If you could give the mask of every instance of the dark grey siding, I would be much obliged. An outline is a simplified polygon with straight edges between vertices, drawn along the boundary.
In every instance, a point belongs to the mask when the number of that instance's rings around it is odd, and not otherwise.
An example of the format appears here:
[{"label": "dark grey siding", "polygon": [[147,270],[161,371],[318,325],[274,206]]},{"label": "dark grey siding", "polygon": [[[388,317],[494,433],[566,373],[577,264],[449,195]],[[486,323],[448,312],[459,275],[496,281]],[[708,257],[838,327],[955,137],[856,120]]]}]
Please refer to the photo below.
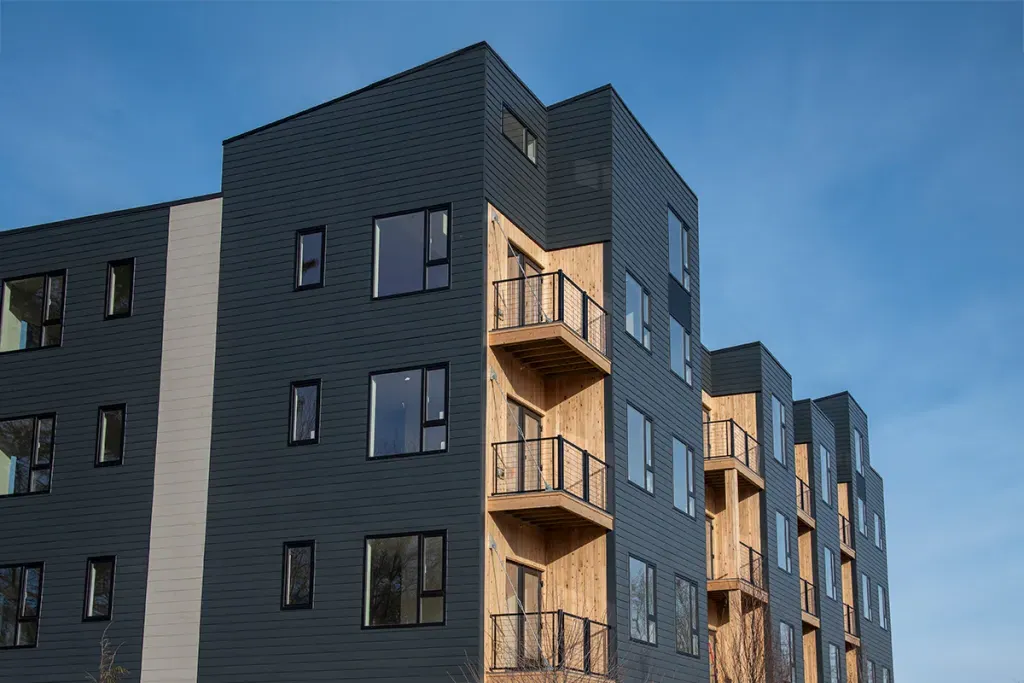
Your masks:
[{"label": "dark grey siding", "polygon": [[612,90],[606,87],[558,104],[548,110],[548,143],[547,248],[554,249],[611,239],[612,183]]},{"label": "dark grey siding", "polygon": [[736,394],[752,393],[761,391],[761,348],[759,343],[756,342],[728,348],[710,351],[712,377],[710,395],[721,396]]},{"label": "dark grey siding", "polygon": [[[482,633],[483,480],[481,463],[484,320],[484,172],[486,51],[479,47],[231,143],[225,146],[223,186],[224,213],[207,540],[198,680],[206,682],[408,681],[446,682],[468,658],[479,661]],[[448,532],[447,625],[397,629],[362,629],[364,536],[437,529]],[[367,460],[368,377],[371,372],[440,362],[450,363],[449,450],[445,454]],[[371,298],[372,216],[450,202],[452,206],[451,289],[376,301]],[[315,609],[280,611],[282,542],[302,539],[317,540]],[[307,378],[323,379],[320,444],[288,448],[289,382]],[[293,292],[295,230],[327,225],[326,287]]]},{"label": "dark grey siding", "polygon": [[837,450],[837,463],[839,482],[851,482],[853,477],[852,455],[853,449],[853,438],[850,419],[851,401],[849,394],[844,392],[832,396],[816,399],[815,403],[829,418],[835,426]]},{"label": "dark grey siding", "polygon": [[[51,494],[0,498],[0,565],[41,561],[45,563],[38,647],[2,652],[5,680],[32,683],[82,680],[87,670],[96,673],[100,639],[107,623],[82,623],[86,561],[89,556],[117,555],[113,617],[107,636],[120,646],[118,661],[130,671],[125,683],[139,681],[155,450],[165,278],[168,208],[160,207],[0,233],[0,279],[67,268],[63,347],[0,355],[0,418],[47,412],[57,412]],[[126,448],[123,466],[98,468],[94,467],[98,406],[123,402],[127,404]],[[136,258],[134,314],[129,318],[104,322],[107,261],[128,257]]]},{"label": "dark grey siding", "polygon": [[[700,354],[698,239],[697,200],[650,141],[620,99],[612,97],[613,122],[611,316],[614,371],[611,380],[611,419],[614,460],[616,526],[612,538],[611,575],[617,643],[625,681],[653,680],[704,683],[708,678],[704,524],[701,513],[704,503],[700,391],[703,365]],[[671,372],[669,350],[667,205],[672,204],[691,225],[692,321],[694,360],[694,387],[690,387]],[[632,554],[657,566],[658,647],[630,641],[628,616],[629,600],[628,558]],[[628,481],[627,438],[627,403],[651,417],[654,431],[655,493],[654,497]],[[676,573],[697,582],[701,652],[699,660],[676,653],[674,579]],[[672,440],[673,436],[692,446],[698,458],[695,487],[697,518],[691,518],[673,508]],[[652,352],[645,351],[625,330],[625,276],[628,269],[650,292]]]}]

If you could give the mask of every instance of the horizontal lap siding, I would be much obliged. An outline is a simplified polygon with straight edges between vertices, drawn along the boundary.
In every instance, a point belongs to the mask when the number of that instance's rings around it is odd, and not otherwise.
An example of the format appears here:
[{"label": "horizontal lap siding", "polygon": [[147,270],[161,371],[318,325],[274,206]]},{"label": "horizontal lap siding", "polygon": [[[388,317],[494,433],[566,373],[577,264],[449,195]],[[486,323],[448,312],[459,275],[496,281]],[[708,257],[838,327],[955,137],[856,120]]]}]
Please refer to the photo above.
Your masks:
[{"label": "horizontal lap siding", "polygon": [[[207,541],[198,680],[262,682],[408,680],[445,681],[480,650],[482,507],[481,422],[484,250],[483,135],[485,51],[473,50],[225,146],[224,221]],[[447,625],[409,629],[362,630],[364,536],[434,529],[448,531]],[[446,454],[367,461],[368,378],[371,371],[450,362],[449,450]],[[451,289],[372,301],[372,216],[451,202]],[[280,611],[282,542],[316,538],[315,609]],[[287,447],[290,381],[322,378],[320,444]],[[295,230],[327,225],[326,287],[294,293]]]},{"label": "horizontal lap siding", "polygon": [[[96,673],[101,636],[108,623],[82,623],[86,559],[91,556],[117,554],[113,617],[107,635],[120,647],[117,661],[130,671],[124,683],[137,683],[140,670],[156,433],[167,240],[168,208],[160,207],[0,234],[0,275],[2,279],[54,269],[67,269],[63,347],[0,355],[0,387],[0,418],[47,412],[57,412],[51,494],[0,499],[0,564],[45,562],[38,647],[32,649],[3,651],[3,671],[21,683],[50,683],[82,680],[86,672]],[[128,405],[124,464],[118,467],[94,468],[98,406],[123,402]],[[129,318],[103,321],[108,260],[136,258],[134,314]]]},{"label": "horizontal lap siding", "polygon": [[710,351],[712,373],[711,388],[709,392],[712,396],[753,393],[761,391],[761,353],[759,343]]},{"label": "horizontal lap siding", "polygon": [[[613,172],[611,300],[613,359],[611,415],[614,461],[616,526],[612,541],[613,585],[617,642],[624,681],[658,680],[703,683],[708,679],[706,614],[704,502],[700,392],[701,380],[697,214],[697,200],[648,139],[617,95],[612,102],[613,130]],[[694,387],[689,387],[670,371],[669,353],[667,204],[682,212],[691,227],[691,258],[693,309]],[[631,553],[657,566],[658,647],[652,647],[629,641],[629,583],[628,558]],[[628,481],[627,404],[632,404],[652,418],[654,433],[655,493],[653,497]],[[674,578],[677,573],[698,583],[700,659],[676,653]],[[696,519],[682,514],[673,507],[672,436],[689,444],[696,454]],[[646,351],[625,331],[625,276],[627,269],[650,290],[652,353]]]},{"label": "horizontal lap siding", "polygon": [[[861,620],[862,645],[866,657],[875,663],[876,667],[885,666],[892,670],[892,660],[891,623],[887,623],[887,629],[883,630],[879,625],[878,612],[877,585],[883,585],[890,603],[886,546],[883,542],[882,549],[877,548],[874,542],[874,528],[873,513],[877,512],[882,516],[884,530],[884,499],[883,482],[880,476],[865,463],[865,478],[867,516],[869,537],[857,536],[857,568],[869,575],[871,582],[871,593],[872,617],[871,621]],[[876,669],[876,681],[881,681],[881,674]]]}]

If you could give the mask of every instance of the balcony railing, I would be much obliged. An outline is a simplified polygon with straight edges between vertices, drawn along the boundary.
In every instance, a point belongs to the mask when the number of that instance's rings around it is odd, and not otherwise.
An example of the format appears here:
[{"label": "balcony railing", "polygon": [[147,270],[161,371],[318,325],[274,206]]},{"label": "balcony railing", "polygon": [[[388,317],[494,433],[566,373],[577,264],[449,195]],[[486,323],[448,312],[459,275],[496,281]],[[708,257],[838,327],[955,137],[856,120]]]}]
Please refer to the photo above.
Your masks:
[{"label": "balcony railing", "polygon": [[799,509],[809,516],[813,517],[812,508],[812,503],[813,497],[812,490],[807,482],[798,477],[796,478],[797,487],[797,500]]},{"label": "balcony railing", "polygon": [[801,607],[803,612],[813,616],[817,616],[817,609],[816,590],[814,584],[804,579],[801,579]]},{"label": "balcony railing", "polygon": [[740,563],[739,578],[762,590],[765,588],[764,567],[763,557],[760,553],[744,543],[740,543],[740,550],[741,554]]},{"label": "balcony railing", "polygon": [[855,609],[852,605],[844,604],[844,627],[845,633],[855,637],[859,637],[859,631],[857,622]]},{"label": "balcony railing", "polygon": [[604,462],[562,437],[557,437],[494,443],[494,485],[493,494],[497,495],[561,491],[607,512],[607,467]]},{"label": "balcony railing", "polygon": [[842,514],[839,514],[840,530],[840,537],[841,543],[853,548],[853,543],[852,528],[850,520]]},{"label": "balcony railing", "polygon": [[494,330],[502,330],[558,322],[562,323],[603,355],[608,356],[608,313],[582,289],[560,270],[555,272],[494,282],[495,297]]},{"label": "balcony railing", "polygon": [[732,457],[737,459],[755,472],[760,473],[760,446],[757,440],[752,437],[733,420],[727,420],[713,421],[704,423],[705,435],[704,444],[704,456],[706,460]]},{"label": "balcony railing", "polygon": [[606,676],[609,672],[610,626],[559,610],[546,612],[516,613],[492,615],[492,650],[491,671],[549,671]]}]

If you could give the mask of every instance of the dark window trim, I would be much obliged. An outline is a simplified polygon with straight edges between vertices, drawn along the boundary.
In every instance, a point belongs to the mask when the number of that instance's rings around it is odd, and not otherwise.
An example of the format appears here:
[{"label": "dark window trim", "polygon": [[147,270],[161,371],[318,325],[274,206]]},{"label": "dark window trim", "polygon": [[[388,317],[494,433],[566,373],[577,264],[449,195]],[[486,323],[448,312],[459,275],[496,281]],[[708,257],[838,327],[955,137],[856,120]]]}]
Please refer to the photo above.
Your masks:
[{"label": "dark window trim", "polygon": [[[119,403],[100,406],[97,415],[96,446],[94,464],[95,467],[105,467],[122,465],[124,460],[127,425],[127,403]],[[122,429],[120,447],[120,457],[116,460],[105,461],[101,460],[103,446],[102,439],[103,416],[105,412],[112,412],[119,411],[122,413]]]},{"label": "dark window trim", "polygon": [[[107,263],[107,273],[106,292],[104,302],[104,320],[112,320],[131,317],[134,310],[134,295],[136,268],[135,267],[135,257],[131,257],[110,261]],[[112,272],[115,267],[125,266],[123,265],[131,265],[131,283],[129,291],[128,311],[123,313],[110,313],[111,305],[111,298],[113,293],[112,286]]]},{"label": "dark window trim", "polygon": [[[49,494],[52,488],[53,463],[56,455],[57,412],[48,412],[8,417],[0,417],[0,422],[4,422],[28,419],[33,419],[33,437],[30,471],[43,470],[50,470],[50,482],[45,491],[29,491],[18,493],[12,493],[0,496],[0,500],[18,497]],[[51,446],[50,463],[46,466],[39,466],[34,462],[38,448],[39,438],[39,421],[43,419],[51,419],[53,423],[51,438]],[[31,487],[31,475],[30,477],[30,489]]]},{"label": "dark window trim", "polygon": [[518,142],[509,137],[504,130],[504,115],[506,112],[514,118],[524,129],[524,135],[528,134],[533,137],[537,157],[539,160],[539,137],[534,133],[533,129],[528,126],[512,107],[503,101],[502,104],[502,119],[500,122],[500,128],[501,136],[516,148],[515,149],[535,168],[539,168],[538,164],[538,160],[531,160],[526,151],[526,140]]},{"label": "dark window trim", "polygon": [[[288,446],[319,445],[321,433],[322,391],[322,378],[314,379],[292,381],[290,385],[289,396]],[[316,434],[315,438],[294,440],[295,424],[295,401],[296,389],[309,387],[314,385],[317,390],[317,398],[315,430]]]},{"label": "dark window trim", "polygon": [[[822,558],[831,557],[831,562],[825,562],[826,570],[830,572],[832,579],[833,595],[828,595],[828,582],[825,583],[825,594],[828,599],[838,602],[839,600],[840,585],[836,571],[836,551],[827,545],[823,545]],[[824,555],[827,550],[828,555]]]},{"label": "dark window trim", "polygon": [[[362,630],[376,630],[443,627],[447,625],[448,603],[446,593],[448,574],[448,553],[447,530],[437,530],[415,531],[396,533],[365,535],[363,542],[362,578],[361,589],[362,593],[360,621]],[[377,539],[399,538],[411,536],[418,536],[417,599],[417,616],[416,623],[410,624],[380,625],[372,626],[367,624],[367,561],[369,541]],[[424,538],[440,537],[442,542],[441,590],[424,591],[422,587],[423,575]],[[441,597],[444,601],[443,617],[440,622],[420,623],[422,598]]]},{"label": "dark window trim", "polygon": [[[773,456],[774,461],[785,469],[789,470],[789,459],[787,449],[787,430],[788,423],[786,419],[786,407],[784,402],[776,395],[772,392],[769,392],[772,404]],[[774,419],[774,403],[778,401],[780,408],[781,442],[782,447],[781,452],[781,461],[775,448]]]},{"label": "dark window trim", "polygon": [[819,497],[822,503],[831,509],[833,506],[833,499],[838,495],[837,486],[832,485],[835,480],[834,473],[834,457],[831,450],[821,444],[817,444],[818,450],[818,462],[820,467],[821,453],[823,449],[827,456],[827,462],[826,483],[828,494],[827,500],[823,493]]},{"label": "dark window trim", "polygon": [[670,272],[671,277],[678,282],[687,293],[691,291],[692,276],[690,271],[689,258],[690,251],[689,246],[689,239],[690,227],[687,221],[683,219],[670,203],[666,206],[680,223],[683,232],[681,236],[681,243],[683,247],[682,263],[683,269],[683,280],[681,281]]},{"label": "dark window trim", "polygon": [[[785,663],[788,665],[791,675],[791,683],[797,683],[795,676],[797,659],[796,656],[797,647],[796,638],[796,632],[793,626],[788,622],[784,620],[779,621],[780,627],[785,626],[789,634],[789,661]],[[801,649],[802,647],[802,639],[801,641]]]},{"label": "dark window trim", "polygon": [[[627,401],[627,422],[626,426],[627,444],[627,482],[650,496],[655,497],[655,491],[646,489],[646,476],[649,471],[652,476],[652,489],[656,487],[656,483],[654,463],[654,425],[653,421],[645,411]],[[645,419],[645,426],[644,435],[645,441],[644,464],[644,473],[645,481],[641,483],[637,483],[630,478],[628,472],[628,460],[629,456],[628,447],[629,425],[628,427],[629,413],[629,407],[635,410]],[[650,444],[646,443],[647,432],[646,425],[650,423]],[[651,460],[649,464],[647,461],[647,448],[649,444]]]},{"label": "dark window trim", "polygon": [[[326,225],[322,225],[298,230],[297,229],[295,237],[295,268],[294,291],[301,291],[320,288],[324,287],[326,275]],[[302,237],[317,233],[321,233],[320,278],[318,282],[302,285],[301,283],[302,265],[301,256],[302,252],[301,245]]]},{"label": "dark window trim", "polygon": [[[694,389],[693,378],[693,353],[692,349],[693,345],[692,332],[681,322],[670,313],[669,316],[670,325],[669,344],[670,361],[669,366],[671,374],[683,382],[689,389]],[[683,375],[679,374],[672,365],[672,355],[675,351],[671,346],[672,327],[673,323],[679,326],[683,333],[682,343],[683,363]],[[689,358],[687,358],[687,341],[689,338]],[[689,369],[689,380],[685,375]]]},{"label": "dark window trim", "polygon": [[[15,619],[14,644],[9,646],[0,646],[0,650],[29,649],[37,647],[39,635],[39,624],[41,617],[43,599],[45,568],[45,562],[29,562],[21,564],[11,564],[0,566],[0,570],[8,569],[21,570],[21,582]],[[24,616],[26,594],[26,588],[25,573],[31,569],[39,569],[39,594],[36,614],[33,618]],[[36,627],[36,639],[32,644],[24,645],[17,644],[18,628],[23,623],[34,623]]]},{"label": "dark window trim", "polygon": [[[676,638],[676,652],[681,655],[693,658],[699,660],[701,656],[699,620],[699,588],[696,582],[681,574],[675,572],[675,580],[680,580],[692,587],[693,591],[692,595],[694,600],[693,609],[696,613],[692,629],[690,635],[691,643],[694,636],[697,636],[697,644],[696,653],[692,654],[678,649],[678,635]],[[677,611],[676,616],[677,627],[675,627],[678,632],[678,624],[679,616]],[[674,582],[673,590],[678,590],[678,586]]]},{"label": "dark window trim", "polygon": [[[640,346],[647,353],[653,355],[653,337],[651,329],[650,316],[650,291],[645,284],[628,269],[626,269],[626,277],[630,278],[640,286],[641,290],[641,330],[640,328],[641,339],[637,339],[627,328],[627,336]],[[642,339],[645,331],[648,337],[651,342],[650,346],[645,346]],[[626,304],[628,312],[628,278],[625,283],[626,287]],[[646,307],[644,304],[646,300]]]},{"label": "dark window trim", "polygon": [[[636,554],[627,553],[627,575],[631,584],[632,580],[631,573],[629,569],[629,560],[637,560],[645,565],[645,584],[649,573],[648,569],[653,571],[653,586],[647,586],[647,591],[653,587],[654,592],[653,609],[653,615],[649,610],[647,613],[647,633],[649,638],[651,621],[655,626],[655,633],[657,634],[658,625],[657,616],[657,580],[658,574],[657,565]],[[656,637],[653,643],[648,640],[641,640],[633,637],[630,623],[629,634],[629,641],[657,648],[661,640]],[[632,600],[631,593],[628,600]],[[627,622],[629,616],[627,608]],[[645,610],[648,608],[645,603]]]},{"label": "dark window trim", "polygon": [[[690,447],[686,440],[672,433],[673,449],[673,508],[691,519],[696,519],[696,487],[694,479],[696,466],[695,465],[696,456],[694,449]],[[675,498],[675,476],[674,443],[679,442],[684,448],[684,463],[688,470],[687,505],[692,499],[694,508],[694,513],[690,514],[688,510],[684,510],[676,505]]]},{"label": "dark window trim", "polygon": [[[0,301],[2,301],[4,292],[7,286],[7,282],[11,281],[41,277],[46,278],[44,285],[44,297],[42,314],[43,324],[40,326],[44,328],[48,325],[61,325],[60,337],[56,343],[47,346],[40,343],[40,346],[21,349],[14,349],[7,351],[0,351],[1,355],[38,351],[46,349],[61,348],[63,344],[64,326],[64,315],[66,307],[66,296],[68,280],[66,268],[50,271],[25,275],[11,276],[0,281]],[[45,315],[45,309],[49,293],[50,277],[63,276],[62,293],[62,304],[59,318],[46,320]],[[2,312],[0,312],[0,327],[2,327]]]},{"label": "dark window trim", "polygon": [[[105,621],[111,621],[113,617],[115,585],[116,579],[116,555],[106,555],[102,556],[95,556],[87,558],[82,622]],[[90,578],[92,566],[97,563],[105,563],[108,562],[111,564],[111,575],[110,588],[108,596],[108,610],[109,614],[105,616],[89,616]]]},{"label": "dark window trim", "polygon": [[[447,290],[451,289],[452,274],[451,257],[451,244],[454,225],[452,202],[376,215],[371,218],[371,300],[376,301],[393,299],[397,298]],[[424,218],[424,251],[422,289],[380,296],[374,294],[377,282],[377,247],[376,232],[378,220],[411,214],[422,213]],[[448,214],[447,257],[443,259],[429,259],[430,237],[430,213],[446,210]],[[427,271],[431,266],[448,265],[448,283],[442,287],[427,288]]]},{"label": "dark window trim", "polygon": [[[450,363],[445,362],[416,366],[408,366],[400,368],[374,371],[369,374],[367,392],[367,404],[366,461],[376,461],[411,456],[432,455],[448,453],[450,445]],[[375,376],[411,371],[418,370],[422,371],[420,392],[421,398],[420,425],[419,437],[420,449],[415,452],[391,454],[374,456],[372,452],[373,402],[373,380]],[[445,369],[445,386],[444,391],[445,399],[444,410],[445,418],[441,420],[426,420],[427,404],[426,400],[427,382],[427,375],[430,370]],[[444,449],[423,450],[423,430],[435,426],[442,426],[446,427],[445,444]]]},{"label": "dark window trim", "polygon": [[[281,587],[281,602],[280,609],[286,611],[308,609],[312,609],[314,605],[316,546],[314,539],[298,541],[288,541],[283,543]],[[302,603],[289,603],[288,567],[289,549],[310,547],[310,558],[309,601]]]},{"label": "dark window trim", "polygon": [[787,567],[778,567],[778,545],[780,537],[780,531],[776,523],[776,535],[776,567],[781,570],[789,574],[793,574],[793,547],[791,541],[791,535],[792,527],[790,519],[782,511],[777,510],[776,522],[781,517],[784,521],[784,527],[785,533],[784,537],[786,555]]}]

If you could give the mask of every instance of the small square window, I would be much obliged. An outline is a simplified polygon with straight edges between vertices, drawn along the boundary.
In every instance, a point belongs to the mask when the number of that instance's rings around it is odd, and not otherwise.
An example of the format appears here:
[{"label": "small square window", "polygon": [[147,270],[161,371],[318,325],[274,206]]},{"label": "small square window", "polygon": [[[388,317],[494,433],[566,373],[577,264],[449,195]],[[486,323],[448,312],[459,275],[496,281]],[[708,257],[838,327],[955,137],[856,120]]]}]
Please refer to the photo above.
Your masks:
[{"label": "small square window", "polygon": [[34,416],[0,419],[0,470],[8,474],[0,479],[0,496],[42,493],[50,491],[50,485],[54,451],[55,413]]},{"label": "small square window", "polygon": [[506,107],[503,111],[503,133],[528,159],[535,166],[537,162],[537,139],[533,132],[529,130],[521,120]]},{"label": "small square window", "polygon": [[291,383],[290,420],[289,446],[318,444],[319,440],[321,379],[312,379]]},{"label": "small square window", "polygon": [[0,567],[0,649],[35,647],[37,643],[39,618],[42,594],[43,563]]},{"label": "small square window", "polygon": [[87,562],[86,591],[83,621],[107,621],[111,619],[113,608],[113,596],[116,558],[112,556],[90,558]]},{"label": "small square window", "polygon": [[313,605],[315,548],[315,541],[309,540],[297,542],[288,542],[284,543],[281,609],[310,609]]},{"label": "small square window", "polygon": [[135,261],[130,257],[129,259],[108,262],[107,285],[105,319],[113,319],[131,316],[133,311],[133,300]]},{"label": "small square window", "polygon": [[123,461],[125,438],[126,416],[126,404],[104,406],[99,409],[99,418],[97,436],[96,466],[120,465]]},{"label": "small square window", "polygon": [[446,536],[444,532],[431,532],[408,535],[371,537],[366,538],[364,582],[364,609],[363,626],[368,628],[433,624],[443,624],[445,620]]},{"label": "small square window", "polygon": [[296,258],[295,289],[299,290],[313,288],[322,286],[324,282],[325,254],[326,250],[326,236],[324,226],[297,231],[296,236]]},{"label": "small square window", "polygon": [[447,366],[430,366],[421,368],[375,373],[370,376],[370,404],[369,457],[377,457],[442,452],[447,450],[448,392]]},{"label": "small square window", "polygon": [[56,271],[51,273],[5,280],[2,285],[0,320],[0,353],[57,346],[61,346],[65,293],[66,271]]},{"label": "small square window", "polygon": [[395,215],[374,218],[374,245],[373,298],[382,298],[449,287],[450,273],[450,207],[444,206]]}]

